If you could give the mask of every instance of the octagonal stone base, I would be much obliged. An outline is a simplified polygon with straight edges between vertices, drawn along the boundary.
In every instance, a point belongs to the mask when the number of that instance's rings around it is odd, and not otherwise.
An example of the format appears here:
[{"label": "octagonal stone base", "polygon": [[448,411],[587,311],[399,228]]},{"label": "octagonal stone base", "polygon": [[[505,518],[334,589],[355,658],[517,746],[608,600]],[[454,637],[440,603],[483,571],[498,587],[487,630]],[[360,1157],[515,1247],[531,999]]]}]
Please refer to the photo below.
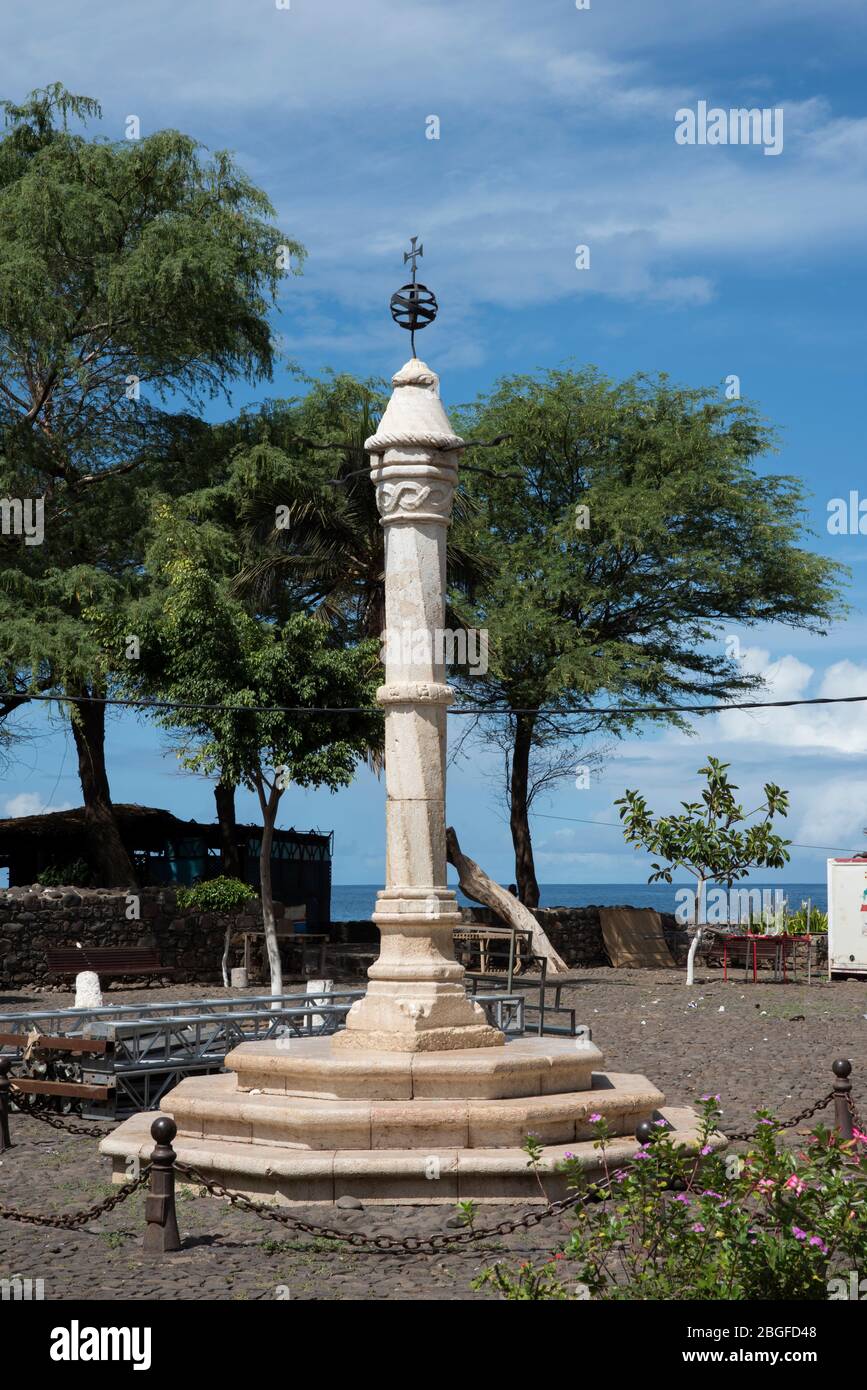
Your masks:
[{"label": "octagonal stone base", "polygon": [[[226,1057],[229,1073],[186,1079],[164,1098],[161,1109],[174,1117],[179,1132],[173,1145],[180,1160],[228,1188],[277,1203],[329,1203],[346,1194],[374,1203],[453,1203],[460,1199],[487,1202],[544,1200],[522,1145],[528,1133],[537,1135],[543,1146],[541,1170],[548,1196],[565,1195],[565,1180],[557,1167],[568,1151],[591,1176],[600,1172],[600,1155],[593,1145],[594,1115],[604,1115],[613,1138],[608,1163],[623,1161],[636,1151],[635,1130],[640,1121],[663,1117],[674,1127],[677,1139],[694,1148],[698,1141],[698,1119],[691,1110],[664,1110],[664,1097],[645,1077],[601,1072],[602,1054],[593,1044],[574,1039],[510,1039],[502,1048],[431,1053],[370,1053],[332,1049],[332,1038],[244,1043]],[[125,1181],[130,1156],[150,1158],[152,1114],[141,1113],[122,1123],[99,1147],[112,1158],[115,1181]]]},{"label": "octagonal stone base", "polygon": [[[519,1147],[440,1150],[431,1155],[419,1150],[292,1150],[283,1146],[180,1137],[173,1142],[179,1159],[228,1189],[274,1205],[334,1204],[340,1196],[352,1196],[367,1205],[454,1205],[462,1199],[485,1205],[541,1204],[567,1196],[567,1180],[560,1167],[567,1155],[580,1166],[589,1181],[604,1176],[599,1152],[590,1141],[543,1145],[538,1171],[546,1196],[542,1192],[535,1172],[529,1168],[525,1150]],[[130,1118],[100,1144],[100,1151],[112,1158],[113,1181],[120,1185],[129,1180],[128,1157],[135,1156],[146,1162],[154,1149],[150,1129],[154,1114],[143,1112]],[[661,1107],[655,1116],[666,1121],[676,1142],[695,1152],[700,1140],[698,1117],[690,1108]],[[609,1169],[631,1160],[639,1146],[634,1137],[613,1138],[606,1152]],[[199,1186],[178,1173],[178,1186],[195,1191]],[[714,1148],[725,1147],[725,1136],[717,1135],[710,1140]]]},{"label": "octagonal stone base", "polygon": [[[566,1038],[510,1038],[495,1050],[474,1049],[419,1053],[371,1052],[357,1049],[343,1050],[339,1045],[345,1034],[339,1033],[333,1036],[304,1039],[289,1038],[241,1044],[226,1056],[226,1066],[235,1074],[237,1091],[322,1100],[420,1101],[461,1099],[504,1099],[589,1090],[594,1070],[601,1068],[605,1060],[599,1048],[585,1040]],[[173,1100],[191,1084],[185,1081],[171,1093]]]}]

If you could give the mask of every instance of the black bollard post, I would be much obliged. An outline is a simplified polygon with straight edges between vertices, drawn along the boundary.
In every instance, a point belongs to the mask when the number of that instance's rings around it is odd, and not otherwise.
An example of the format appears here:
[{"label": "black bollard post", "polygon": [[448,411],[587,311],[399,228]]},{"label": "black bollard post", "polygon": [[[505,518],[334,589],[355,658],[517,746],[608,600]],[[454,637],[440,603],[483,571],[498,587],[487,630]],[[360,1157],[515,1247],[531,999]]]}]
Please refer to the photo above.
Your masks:
[{"label": "black bollard post", "polygon": [[835,1077],[833,1089],[836,1127],[844,1141],[853,1139],[853,1125],[849,1099],[852,1088],[850,1078],[852,1067],[851,1061],[844,1059],[839,1059],[833,1063],[832,1069]]},{"label": "black bollard post", "polygon": [[12,1147],[9,1128],[9,1104],[11,1089],[11,1083],[9,1079],[9,1073],[12,1067],[12,1059],[8,1057],[0,1057],[0,1153],[4,1153]]},{"label": "black bollard post", "polygon": [[659,1127],[650,1122],[645,1120],[640,1122],[637,1126],[635,1132],[635,1137],[642,1146],[649,1145],[656,1136],[659,1131]]},{"label": "black bollard post", "polygon": [[151,1157],[150,1184],[145,1206],[146,1226],[144,1241],[144,1252],[153,1256],[179,1250],[181,1244],[178,1230],[175,1203],[175,1163],[176,1155],[170,1144],[178,1132],[175,1122],[169,1116],[159,1116],[151,1125],[151,1134],[156,1144]]}]

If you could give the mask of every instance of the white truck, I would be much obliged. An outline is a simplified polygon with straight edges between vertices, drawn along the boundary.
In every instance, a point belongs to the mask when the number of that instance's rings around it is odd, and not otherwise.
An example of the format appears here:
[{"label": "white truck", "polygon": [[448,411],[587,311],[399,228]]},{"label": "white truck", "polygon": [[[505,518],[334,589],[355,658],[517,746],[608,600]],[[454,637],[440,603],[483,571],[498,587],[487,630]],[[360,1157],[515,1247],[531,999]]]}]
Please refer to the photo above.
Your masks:
[{"label": "white truck", "polygon": [[849,975],[867,977],[867,857],[831,859],[827,860],[828,886],[828,966],[829,978],[841,977]]}]

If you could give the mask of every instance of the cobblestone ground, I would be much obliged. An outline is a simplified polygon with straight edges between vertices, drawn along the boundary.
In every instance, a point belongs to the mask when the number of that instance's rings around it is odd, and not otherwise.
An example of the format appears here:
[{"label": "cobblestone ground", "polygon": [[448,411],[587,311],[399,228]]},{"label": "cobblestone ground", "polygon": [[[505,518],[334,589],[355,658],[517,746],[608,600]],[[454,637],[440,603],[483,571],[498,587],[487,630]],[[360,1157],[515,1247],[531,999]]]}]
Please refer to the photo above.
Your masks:
[{"label": "cobblestone ground", "polygon": [[[44,1279],[46,1299],[363,1300],[454,1300],[491,1298],[490,1292],[471,1290],[473,1275],[496,1259],[539,1258],[551,1254],[568,1231],[568,1218],[555,1217],[528,1231],[488,1241],[483,1248],[413,1257],[362,1253],[343,1243],[315,1239],[233,1209],[212,1198],[181,1195],[177,1204],[184,1249],[155,1263],[141,1255],[144,1195],[140,1192],[81,1231],[48,1230],[0,1220],[0,1277],[19,1276]],[[822,1096],[831,1086],[830,1064],[838,1055],[851,1057],[856,1103],[867,1112],[867,985],[854,981],[805,984],[722,982],[720,971],[707,971],[692,992],[685,989],[682,972],[587,970],[568,1001],[592,1030],[611,1070],[645,1072],[673,1103],[688,1103],[705,1091],[720,1092],[725,1109],[725,1127],[733,1131],[749,1126],[755,1107],[766,1104],[784,1119]],[[0,1204],[27,1210],[60,1213],[86,1207],[111,1193],[106,1162],[97,1155],[97,1140],[66,1135],[17,1114],[12,1117],[15,1147],[0,1158]],[[292,1209],[301,1219],[371,1236],[444,1232],[455,1213],[449,1208],[370,1207],[360,1211],[317,1207]],[[483,1208],[478,1224],[488,1227],[524,1208]],[[36,995],[0,998],[3,1011],[34,1006]],[[133,994],[111,991],[111,1000],[159,998],[158,990]],[[54,994],[42,997],[43,1007],[67,1001]],[[184,990],[186,998],[220,991]]]}]

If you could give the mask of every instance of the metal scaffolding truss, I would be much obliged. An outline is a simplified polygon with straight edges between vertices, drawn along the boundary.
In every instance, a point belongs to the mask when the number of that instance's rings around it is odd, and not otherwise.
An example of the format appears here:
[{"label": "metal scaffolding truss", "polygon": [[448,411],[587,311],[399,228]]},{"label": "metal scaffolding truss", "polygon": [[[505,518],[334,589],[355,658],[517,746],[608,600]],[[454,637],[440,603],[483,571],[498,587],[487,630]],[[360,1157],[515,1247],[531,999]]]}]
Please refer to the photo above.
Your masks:
[{"label": "metal scaffolding truss", "polygon": [[[22,1045],[11,1050],[22,1053],[25,1035],[35,1033],[55,1040],[54,1051],[40,1054],[42,1058],[63,1057],[63,1078],[105,1090],[104,1098],[82,1100],[82,1113],[89,1117],[116,1118],[158,1105],[160,1098],[184,1076],[222,1071],[226,1054],[243,1042],[277,1039],[296,1039],[333,1034],[343,1023],[351,1004],[363,995],[364,990],[341,990],[312,994],[272,995],[107,1006],[98,1009],[46,1010],[8,1015],[5,1021],[22,1034]],[[83,1055],[76,1066],[55,1043],[64,1037],[106,1040],[103,1054]]]},{"label": "metal scaffolding truss", "polygon": [[[268,995],[104,1006],[97,1009],[56,1009],[8,1014],[1,1022],[21,1037],[21,1044],[5,1050],[22,1055],[27,1035],[37,1034],[53,1041],[53,1049],[38,1049],[43,1074],[50,1076],[53,1062],[61,1063],[60,1073],[66,1081],[101,1090],[99,1098],[82,1098],[82,1115],[93,1118],[121,1118],[136,1111],[156,1107],[167,1092],[186,1076],[223,1071],[227,1053],[244,1042],[284,1039],[287,1047],[295,1040],[330,1035],[342,1027],[349,1009],[365,992],[360,989],[274,996]],[[490,991],[478,991],[475,996],[490,1023],[512,1037],[524,1033],[527,1003],[525,991]],[[64,1038],[104,1040],[105,1051],[97,1053],[80,1052],[73,1057],[57,1044]]]}]

